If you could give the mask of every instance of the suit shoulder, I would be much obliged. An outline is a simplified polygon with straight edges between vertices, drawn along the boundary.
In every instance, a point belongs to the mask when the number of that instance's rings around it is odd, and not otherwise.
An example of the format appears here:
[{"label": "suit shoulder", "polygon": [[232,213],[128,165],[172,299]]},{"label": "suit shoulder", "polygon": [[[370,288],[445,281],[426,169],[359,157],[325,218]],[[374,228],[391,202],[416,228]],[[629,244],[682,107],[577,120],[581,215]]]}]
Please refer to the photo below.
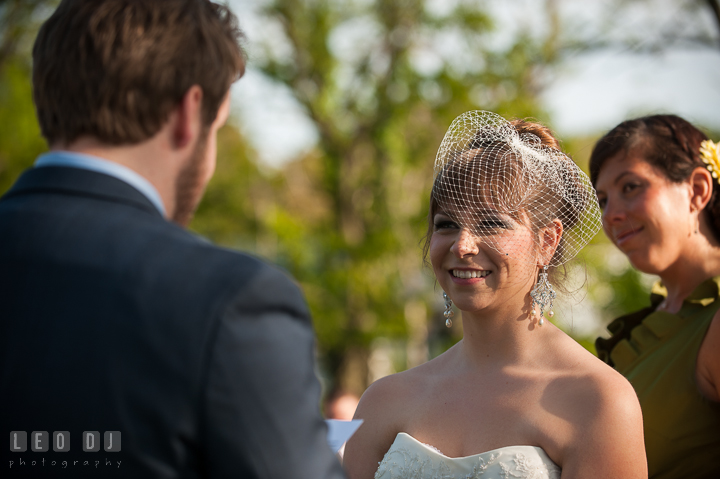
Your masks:
[{"label": "suit shoulder", "polygon": [[194,271],[210,270],[220,274],[225,271],[235,275],[239,272],[245,275],[255,275],[259,274],[287,276],[277,267],[272,265],[265,260],[246,252],[231,249],[216,245],[206,238],[171,223],[166,223],[158,248],[168,252],[167,259],[174,262],[181,258],[186,262],[192,262]]},{"label": "suit shoulder", "polygon": [[152,255],[145,255],[149,260],[140,267],[146,269],[149,274],[161,274],[168,288],[180,287],[189,292],[185,301],[196,301],[203,297],[214,303],[227,304],[232,302],[243,305],[246,311],[253,311],[270,307],[297,310],[306,308],[304,298],[299,287],[291,277],[280,268],[262,259],[245,252],[236,251],[218,246],[199,236],[174,225],[170,225],[162,234],[159,246],[152,249]]}]

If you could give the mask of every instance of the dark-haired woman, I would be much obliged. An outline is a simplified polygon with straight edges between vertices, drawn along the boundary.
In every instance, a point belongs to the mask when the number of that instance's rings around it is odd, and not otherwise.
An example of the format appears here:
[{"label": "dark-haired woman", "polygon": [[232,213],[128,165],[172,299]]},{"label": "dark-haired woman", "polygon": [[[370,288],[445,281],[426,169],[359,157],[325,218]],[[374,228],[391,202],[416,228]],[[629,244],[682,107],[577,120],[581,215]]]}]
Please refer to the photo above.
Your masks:
[{"label": "dark-haired woman", "polygon": [[606,234],[638,270],[661,277],[651,292],[649,307],[615,320],[607,327],[614,335],[609,339],[598,339],[596,345],[600,357],[613,366],[633,384],[641,403],[650,478],[720,478],[720,185],[720,161],[717,148],[703,133],[683,119],[672,115],[655,115],[623,122],[601,138],[595,147],[590,160],[591,179],[597,190]]}]

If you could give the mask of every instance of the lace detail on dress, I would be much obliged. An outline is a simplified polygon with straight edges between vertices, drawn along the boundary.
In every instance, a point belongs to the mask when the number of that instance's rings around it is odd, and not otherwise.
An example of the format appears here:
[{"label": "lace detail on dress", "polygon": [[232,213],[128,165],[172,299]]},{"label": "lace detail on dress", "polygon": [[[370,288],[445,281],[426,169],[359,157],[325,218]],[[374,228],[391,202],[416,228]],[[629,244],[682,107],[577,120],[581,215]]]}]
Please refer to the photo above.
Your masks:
[{"label": "lace detail on dress", "polygon": [[516,453],[513,460],[515,467],[515,471],[510,470],[506,463],[500,463],[503,475],[503,479],[515,478],[528,479],[537,479],[560,478],[561,470],[556,464],[548,464],[544,462],[533,464],[523,453]]},{"label": "lace detail on dress", "polygon": [[374,479],[560,479],[561,469],[550,460],[542,449],[530,446],[519,446],[507,447],[481,454],[459,458],[451,458],[443,455],[437,448],[419,442],[405,433],[400,433],[381,462]]},{"label": "lace detail on dress", "polygon": [[402,449],[389,450],[383,459],[379,464],[379,467],[375,475],[375,479],[455,479],[451,473],[448,465],[441,463],[434,467],[429,457],[422,457],[416,453],[412,453],[403,447]]}]

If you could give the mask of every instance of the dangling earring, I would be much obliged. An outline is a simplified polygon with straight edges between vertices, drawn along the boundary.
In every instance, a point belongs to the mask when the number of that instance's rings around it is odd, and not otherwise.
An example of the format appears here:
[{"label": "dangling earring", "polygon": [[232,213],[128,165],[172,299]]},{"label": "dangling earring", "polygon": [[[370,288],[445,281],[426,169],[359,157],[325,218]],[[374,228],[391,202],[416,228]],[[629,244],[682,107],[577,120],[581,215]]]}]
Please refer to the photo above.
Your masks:
[{"label": "dangling earring", "polygon": [[544,323],[544,312],[545,308],[549,303],[549,308],[548,317],[554,317],[554,312],[552,311],[553,305],[553,301],[556,297],[556,294],[552,286],[548,280],[547,265],[545,265],[542,272],[539,275],[538,281],[530,293],[532,300],[532,307],[534,311],[536,305],[540,306],[540,315],[539,324],[541,327]]},{"label": "dangling earring", "polygon": [[446,319],[445,324],[449,329],[452,325],[452,319],[450,319],[454,316],[454,312],[452,309],[453,304],[452,301],[447,294],[443,290],[443,298],[445,302],[445,307],[444,316]]}]

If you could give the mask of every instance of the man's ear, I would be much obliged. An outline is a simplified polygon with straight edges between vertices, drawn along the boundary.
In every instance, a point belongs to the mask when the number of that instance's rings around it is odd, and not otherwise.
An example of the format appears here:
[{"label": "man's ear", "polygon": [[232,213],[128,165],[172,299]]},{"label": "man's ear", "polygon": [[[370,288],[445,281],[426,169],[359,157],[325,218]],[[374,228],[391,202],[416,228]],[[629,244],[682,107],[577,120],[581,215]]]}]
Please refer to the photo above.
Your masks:
[{"label": "man's ear", "polygon": [[691,199],[690,197],[692,211],[702,211],[711,199],[714,179],[708,170],[703,167],[697,167],[691,174],[689,180]]},{"label": "man's ear", "polygon": [[172,113],[170,118],[171,124],[171,141],[173,149],[182,149],[194,144],[201,134],[202,130],[202,108],[203,92],[200,86],[193,84],[187,91]]},{"label": "man's ear", "polygon": [[563,226],[561,220],[556,218],[539,232],[540,250],[541,260],[543,265],[549,265],[561,239],[563,231]]}]

